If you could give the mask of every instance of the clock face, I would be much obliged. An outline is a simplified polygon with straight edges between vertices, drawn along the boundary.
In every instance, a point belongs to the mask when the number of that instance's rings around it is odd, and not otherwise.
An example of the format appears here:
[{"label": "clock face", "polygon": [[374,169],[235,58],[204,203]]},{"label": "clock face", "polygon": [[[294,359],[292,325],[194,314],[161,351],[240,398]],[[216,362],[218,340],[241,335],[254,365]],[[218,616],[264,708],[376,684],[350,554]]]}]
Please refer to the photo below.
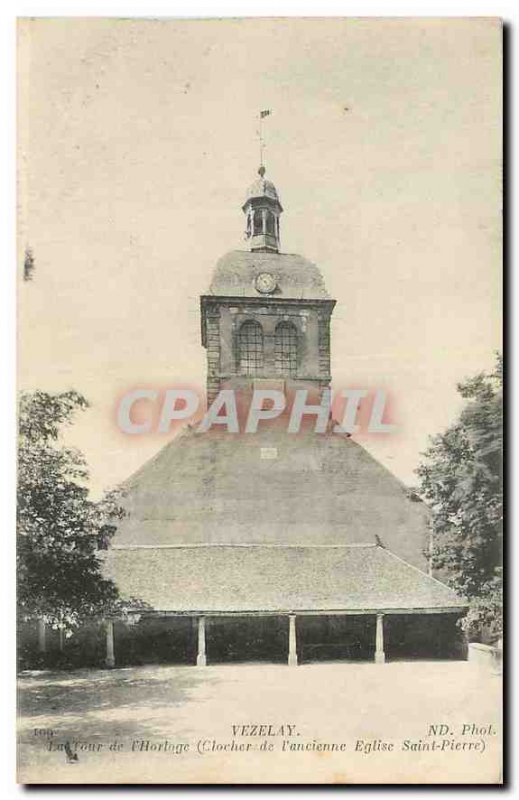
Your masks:
[{"label": "clock face", "polygon": [[273,292],[276,288],[277,284],[276,280],[272,274],[267,272],[263,272],[258,274],[255,280],[255,284],[257,291],[263,294],[268,294]]}]

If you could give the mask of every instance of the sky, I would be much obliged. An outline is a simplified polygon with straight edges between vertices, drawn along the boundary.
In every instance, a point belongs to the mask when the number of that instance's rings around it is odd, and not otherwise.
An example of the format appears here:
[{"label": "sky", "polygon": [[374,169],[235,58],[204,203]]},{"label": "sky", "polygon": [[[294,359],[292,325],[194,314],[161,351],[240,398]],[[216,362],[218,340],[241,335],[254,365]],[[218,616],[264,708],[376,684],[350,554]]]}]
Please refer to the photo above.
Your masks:
[{"label": "sky", "polygon": [[258,167],[257,115],[260,109],[272,109],[265,123],[267,177],[275,182],[285,211],[281,219],[282,251],[301,254],[317,263],[337,304],[332,321],[332,387],[386,388],[397,433],[357,439],[405,483],[416,483],[414,472],[429,438],[455,421],[463,402],[455,390],[458,381],[493,366],[495,351],[501,347],[501,33],[499,22],[489,19],[345,19],[157,20],[54,18],[19,22],[18,235],[20,278],[25,247],[30,246],[36,259],[33,281],[19,281],[18,388],[81,391],[92,404],[67,433],[67,441],[85,452],[95,494],[124,480],[169,440],[167,434],[131,437],[116,429],[115,410],[121,394],[134,387],[205,386],[205,352],[200,343],[199,295],[207,290],[215,263],[227,250],[246,249],[241,204]]}]

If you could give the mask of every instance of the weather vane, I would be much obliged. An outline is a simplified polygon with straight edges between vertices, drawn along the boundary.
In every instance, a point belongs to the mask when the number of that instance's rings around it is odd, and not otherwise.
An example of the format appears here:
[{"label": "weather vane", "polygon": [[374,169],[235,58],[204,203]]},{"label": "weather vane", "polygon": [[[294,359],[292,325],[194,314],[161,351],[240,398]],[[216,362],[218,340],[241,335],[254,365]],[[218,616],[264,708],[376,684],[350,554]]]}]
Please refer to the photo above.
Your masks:
[{"label": "weather vane", "polygon": [[263,119],[268,116],[273,112],[269,109],[259,111],[259,122],[258,135],[259,139],[260,159],[260,169],[264,169],[264,154],[265,144],[263,136]]}]

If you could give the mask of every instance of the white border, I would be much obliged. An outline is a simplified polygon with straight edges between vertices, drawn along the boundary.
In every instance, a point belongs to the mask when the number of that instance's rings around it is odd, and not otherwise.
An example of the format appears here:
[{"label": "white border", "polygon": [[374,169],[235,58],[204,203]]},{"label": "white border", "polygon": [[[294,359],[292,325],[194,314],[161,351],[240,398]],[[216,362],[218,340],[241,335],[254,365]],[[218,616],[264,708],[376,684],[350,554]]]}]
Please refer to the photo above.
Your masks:
[{"label": "white border", "polygon": [[115,0],[106,3],[99,0],[63,0],[59,2],[49,2],[34,0],[3,3],[2,16],[6,13],[12,16],[68,16],[183,17],[251,17],[280,16],[319,17],[323,16],[376,17],[458,17],[473,16],[514,18],[515,10],[513,0],[428,0],[320,0],[247,0],[229,0],[222,2],[207,0]]},{"label": "white border", "polygon": [[[220,2],[196,0],[166,0],[103,2],[99,0],[66,0],[62,2],[14,2],[3,0],[0,9],[0,176],[0,206],[2,225],[0,240],[2,282],[0,286],[0,350],[2,367],[0,389],[0,505],[2,541],[2,652],[0,680],[2,717],[0,751],[3,797],[18,797],[24,790],[14,784],[15,745],[14,635],[15,631],[14,600],[15,575],[14,568],[15,474],[13,466],[15,447],[15,271],[12,267],[16,264],[15,235],[15,17],[32,16],[221,17],[246,16],[433,16],[456,17],[469,16],[502,17],[510,27],[509,44],[512,52],[519,15],[517,0],[476,1],[472,0],[399,1],[385,0],[340,1],[278,0]],[[516,263],[512,243],[512,232],[519,224],[517,206],[512,204],[512,193],[517,184],[517,158],[511,158],[509,165],[509,278],[508,282],[510,327],[509,354],[518,350],[518,331],[515,317],[519,310],[517,282],[512,278]],[[516,131],[517,81],[517,57],[509,51],[510,105],[508,123],[511,151],[515,143],[512,134]],[[510,511],[509,535],[511,539],[509,577],[519,575],[517,548],[512,547],[515,529],[515,508]],[[509,774],[514,783],[517,767],[516,736],[511,736]],[[519,494],[518,474],[511,472],[509,488],[510,498]],[[512,618],[515,606],[509,609],[509,636],[517,640],[518,626]],[[517,719],[517,690],[509,698],[514,700],[510,723],[512,733]],[[510,421],[512,453],[516,456],[519,434]],[[510,390],[515,395],[517,371],[508,363]],[[349,786],[344,788],[348,793],[377,794],[383,789],[364,790]],[[152,789],[144,787],[132,792],[132,796],[146,796]],[[444,797],[455,796],[459,789],[446,790],[438,786]],[[85,792],[107,795],[110,790],[98,790],[93,786]],[[68,791],[48,790],[45,796],[66,795]],[[311,794],[323,795],[326,790],[316,787]],[[208,796],[208,790],[199,789],[196,794]],[[489,787],[484,794],[496,791]],[[183,789],[173,789],[178,795]],[[419,794],[415,788],[410,795]]]}]

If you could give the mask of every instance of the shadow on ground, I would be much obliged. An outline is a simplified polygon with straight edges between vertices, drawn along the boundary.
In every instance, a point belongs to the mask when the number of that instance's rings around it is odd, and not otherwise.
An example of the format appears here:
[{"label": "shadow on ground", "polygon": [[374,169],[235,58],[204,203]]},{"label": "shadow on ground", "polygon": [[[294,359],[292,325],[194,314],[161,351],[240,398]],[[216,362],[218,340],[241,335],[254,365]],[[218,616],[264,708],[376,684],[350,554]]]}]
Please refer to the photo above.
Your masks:
[{"label": "shadow on ground", "polygon": [[194,668],[140,667],[107,671],[95,670],[80,670],[70,674],[59,672],[21,673],[18,683],[19,732],[25,742],[36,728],[51,727],[59,737],[71,735],[82,738],[100,738],[135,735],[137,725],[140,735],[160,735],[168,730],[167,719],[171,720],[172,710],[185,704],[203,680],[204,686],[210,685],[217,680],[207,673],[203,676]]},{"label": "shadow on ground", "polygon": [[[395,744],[395,752],[376,758],[376,772],[385,782],[415,782],[418,775],[434,776],[431,782],[467,782],[495,782],[500,768],[501,678],[465,661],[379,664],[320,664],[292,668],[275,665],[230,665],[206,668],[158,666],[65,672],[23,673],[19,680],[19,780],[32,783],[232,783],[293,782],[358,783],[371,783],[375,761],[356,750],[356,741],[386,740]],[[294,740],[305,743],[317,741],[343,743],[347,750],[335,753],[305,752],[305,758],[283,751],[280,744],[286,733],[273,734],[278,744],[266,761],[264,751],[236,752],[212,750],[212,743],[249,743],[252,736],[236,734],[233,726],[252,723],[295,726]],[[401,745],[405,738],[417,742],[428,738],[430,724],[448,724],[456,741],[480,741],[481,734],[460,735],[465,722],[494,727],[477,759],[470,751],[420,753],[402,758]],[[164,740],[170,745],[190,748],[182,756],[162,749]],[[69,759],[62,746],[68,741],[79,760]],[[209,750],[199,753],[199,742],[209,742]],[[61,747],[49,746],[49,739]]]}]

